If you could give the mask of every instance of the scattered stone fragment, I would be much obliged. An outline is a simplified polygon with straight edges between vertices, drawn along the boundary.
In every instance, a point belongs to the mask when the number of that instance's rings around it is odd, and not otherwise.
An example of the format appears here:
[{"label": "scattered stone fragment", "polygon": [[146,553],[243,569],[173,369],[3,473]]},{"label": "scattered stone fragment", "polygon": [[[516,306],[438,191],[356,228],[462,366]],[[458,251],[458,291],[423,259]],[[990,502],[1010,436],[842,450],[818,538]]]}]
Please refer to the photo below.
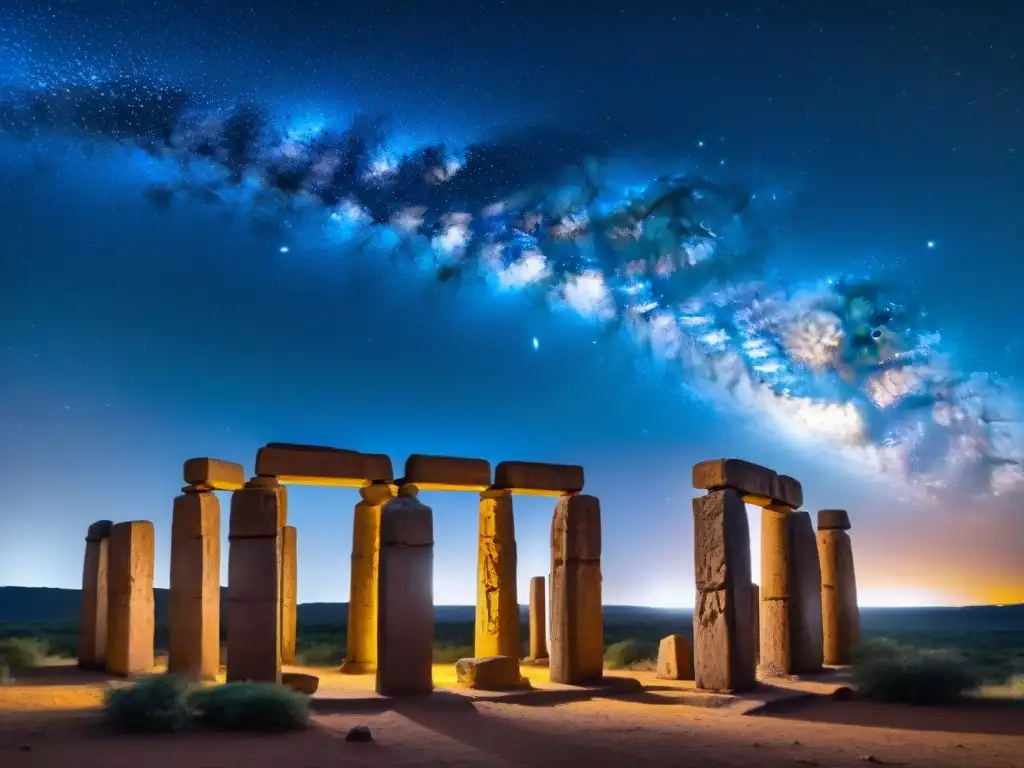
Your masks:
[{"label": "scattered stone fragment", "polygon": [[318,689],[320,680],[317,676],[309,674],[297,673],[283,673],[281,676],[281,684],[285,687],[297,692],[310,696],[314,695]]},{"label": "scattered stone fragment", "polygon": [[346,735],[345,740],[348,742],[372,742],[373,740],[372,734],[369,727],[362,725],[358,725],[350,729]]},{"label": "scattered stone fragment", "polygon": [[659,644],[659,650],[657,659],[656,674],[657,679],[680,680],[693,680],[694,676],[692,652],[686,637],[682,635],[674,634],[662,639]]},{"label": "scattered stone fragment", "polygon": [[464,658],[456,662],[456,679],[459,684],[470,688],[486,690],[505,690],[529,687],[529,681],[520,674],[518,658],[503,656],[492,656],[484,658]]}]

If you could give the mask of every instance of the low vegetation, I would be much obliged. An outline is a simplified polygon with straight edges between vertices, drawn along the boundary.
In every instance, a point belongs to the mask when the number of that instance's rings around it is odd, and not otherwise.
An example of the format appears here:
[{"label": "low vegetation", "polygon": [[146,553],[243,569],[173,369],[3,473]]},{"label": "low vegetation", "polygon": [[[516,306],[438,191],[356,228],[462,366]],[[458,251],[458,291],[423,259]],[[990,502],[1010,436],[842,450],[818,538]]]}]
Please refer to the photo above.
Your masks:
[{"label": "low vegetation", "polygon": [[966,693],[977,689],[983,682],[982,676],[963,655],[950,651],[909,646],[887,639],[866,642],[857,652],[853,669],[853,681],[859,694],[863,697],[880,701],[927,705],[946,705],[956,703]]},{"label": "low vegetation", "polygon": [[108,723],[118,731],[129,733],[159,733],[180,731],[190,725],[194,717],[189,702],[189,687],[185,682],[172,675],[158,675],[141,679],[133,685],[108,689],[106,697],[105,710]]},{"label": "low vegetation", "polygon": [[42,665],[48,654],[47,644],[43,639],[20,637],[9,637],[0,640],[0,683],[5,683],[11,680],[21,671]]},{"label": "low vegetation", "polygon": [[604,657],[606,666],[612,669],[650,669],[656,666],[658,647],[657,643],[651,641],[629,638],[607,646]]},{"label": "low vegetation", "polygon": [[277,685],[250,683],[240,683],[194,688],[173,675],[156,675],[139,680],[133,685],[111,688],[107,693],[105,710],[107,721],[115,730],[127,733],[164,733],[180,731],[197,724],[220,730],[243,730],[269,732],[292,730],[304,727],[308,723],[309,709],[307,697]]},{"label": "low vegetation", "polygon": [[302,694],[277,685],[242,682],[237,682],[197,689],[189,699],[189,704],[199,723],[221,730],[242,730],[268,732],[293,730],[305,727],[308,721],[309,709],[308,697]]}]

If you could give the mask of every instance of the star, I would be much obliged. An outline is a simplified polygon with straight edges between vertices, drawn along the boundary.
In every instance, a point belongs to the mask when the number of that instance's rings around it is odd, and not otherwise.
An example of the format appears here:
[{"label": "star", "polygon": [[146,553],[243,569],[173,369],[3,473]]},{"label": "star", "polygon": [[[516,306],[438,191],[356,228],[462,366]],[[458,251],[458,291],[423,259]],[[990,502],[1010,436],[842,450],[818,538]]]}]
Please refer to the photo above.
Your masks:
[{"label": "star", "polygon": [[936,244],[934,240],[930,240],[928,241],[927,242],[927,248],[931,249],[935,248]]},{"label": "star", "polygon": [[534,350],[538,350],[539,348],[539,340],[536,336],[532,338],[532,345]]}]

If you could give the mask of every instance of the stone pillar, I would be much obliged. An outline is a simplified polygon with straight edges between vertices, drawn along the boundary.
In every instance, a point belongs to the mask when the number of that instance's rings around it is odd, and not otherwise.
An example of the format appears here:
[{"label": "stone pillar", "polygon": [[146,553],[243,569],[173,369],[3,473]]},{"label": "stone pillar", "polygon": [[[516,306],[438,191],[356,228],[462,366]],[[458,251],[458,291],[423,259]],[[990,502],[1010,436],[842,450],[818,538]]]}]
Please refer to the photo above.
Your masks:
[{"label": "stone pillar", "polygon": [[791,635],[789,606],[790,590],[790,562],[788,520],[791,511],[788,507],[768,505],[761,509],[761,570],[759,636],[760,640],[759,663],[774,672],[788,674],[792,672]]},{"label": "stone pillar", "polygon": [[431,508],[416,499],[418,491],[414,485],[403,485],[398,492],[398,497],[387,502],[381,509],[377,633],[378,660],[375,691],[386,696],[428,694],[432,691],[432,648],[434,636],[433,579],[433,520]]},{"label": "stone pillar", "polygon": [[281,664],[295,665],[296,661],[297,619],[297,529],[291,526],[283,526],[282,531],[281,585]]},{"label": "stone pillar", "polygon": [[101,670],[105,668],[107,639],[109,538],[113,523],[107,519],[90,525],[87,532],[83,568],[82,587],[77,652],[78,666],[83,669]]},{"label": "stone pillar", "polygon": [[155,622],[153,585],[154,571],[155,536],[153,523],[146,521],[133,521],[112,525],[109,543],[108,603],[108,627],[106,669],[108,673],[123,676],[143,675],[151,672],[154,662],[154,642]]},{"label": "stone pillar", "polygon": [[845,510],[823,510],[818,513],[817,543],[821,572],[821,596],[823,627],[823,660],[826,665],[846,665],[852,663],[852,650],[860,642],[860,624],[852,546],[848,533],[850,526],[849,516]]},{"label": "stone pillar", "polygon": [[[693,499],[695,555],[696,599],[694,617],[694,662],[696,687],[705,690],[742,692],[755,686],[754,628],[751,609],[752,591],[749,528],[743,499],[735,489],[724,488]],[[766,587],[761,584],[762,595]]]},{"label": "stone pillar", "polygon": [[377,635],[378,613],[378,588],[380,537],[380,523],[382,506],[394,497],[394,487],[386,483],[366,485],[360,489],[361,501],[355,505],[353,525],[350,596],[348,612],[346,658],[340,670],[345,673],[358,674],[376,672],[378,656]]},{"label": "stone pillar", "polygon": [[287,490],[272,477],[256,477],[232,494],[229,524],[229,568],[227,634],[227,680],[279,683],[281,660],[281,576],[282,531],[287,519]]},{"label": "stone pillar", "polygon": [[758,584],[751,584],[751,619],[753,630],[753,637],[755,660],[755,669],[760,663],[760,588]]},{"label": "stone pillar", "polygon": [[221,570],[220,541],[221,530],[219,501],[212,492],[188,485],[182,495],[175,498],[172,516],[170,583],[168,672],[194,680],[215,680],[220,668],[220,619],[221,601],[220,574]]},{"label": "stone pillar", "polygon": [[602,679],[604,650],[602,617],[601,528],[599,499],[589,495],[569,495],[559,499],[553,517],[551,543],[551,619],[550,678],[552,682],[575,685],[584,685],[598,682]]},{"label": "stone pillar", "polygon": [[530,585],[529,606],[529,623],[530,641],[529,654],[530,660],[540,660],[548,658],[546,618],[547,614],[545,583],[545,576],[531,577]]},{"label": "stone pillar", "polygon": [[796,674],[812,674],[822,671],[823,651],[821,584],[821,573],[814,527],[808,512],[793,512],[787,517],[790,567],[789,586],[789,608],[791,663],[791,671]]},{"label": "stone pillar", "polygon": [[520,656],[519,643],[519,607],[517,595],[517,551],[514,526],[513,502],[510,491],[489,490],[480,493],[478,549],[477,595],[474,654],[476,658],[503,656],[518,660]]}]

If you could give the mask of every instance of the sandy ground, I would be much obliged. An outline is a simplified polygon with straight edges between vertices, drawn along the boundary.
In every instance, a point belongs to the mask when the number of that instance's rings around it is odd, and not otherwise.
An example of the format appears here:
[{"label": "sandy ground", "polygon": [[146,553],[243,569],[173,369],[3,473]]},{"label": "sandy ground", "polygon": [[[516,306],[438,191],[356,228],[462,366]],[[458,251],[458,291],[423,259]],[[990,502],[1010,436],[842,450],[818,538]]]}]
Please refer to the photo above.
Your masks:
[{"label": "sandy ground", "polygon": [[[967,766],[974,768],[1024,768],[1024,709],[1003,704],[933,709],[834,700],[825,696],[760,715],[739,715],[735,709],[712,709],[690,705],[651,684],[642,692],[623,698],[602,698],[557,705],[482,702],[443,696],[434,701],[396,703],[390,711],[315,716],[310,730],[286,735],[235,735],[192,733],[169,736],[129,737],[112,734],[102,727],[98,710],[104,685],[102,675],[83,679],[72,669],[0,688],[0,763],[4,768],[129,767],[165,768],[291,767],[376,766],[737,766],[852,765]],[[367,744],[344,742],[345,733],[356,724],[371,727],[375,741]]]}]

